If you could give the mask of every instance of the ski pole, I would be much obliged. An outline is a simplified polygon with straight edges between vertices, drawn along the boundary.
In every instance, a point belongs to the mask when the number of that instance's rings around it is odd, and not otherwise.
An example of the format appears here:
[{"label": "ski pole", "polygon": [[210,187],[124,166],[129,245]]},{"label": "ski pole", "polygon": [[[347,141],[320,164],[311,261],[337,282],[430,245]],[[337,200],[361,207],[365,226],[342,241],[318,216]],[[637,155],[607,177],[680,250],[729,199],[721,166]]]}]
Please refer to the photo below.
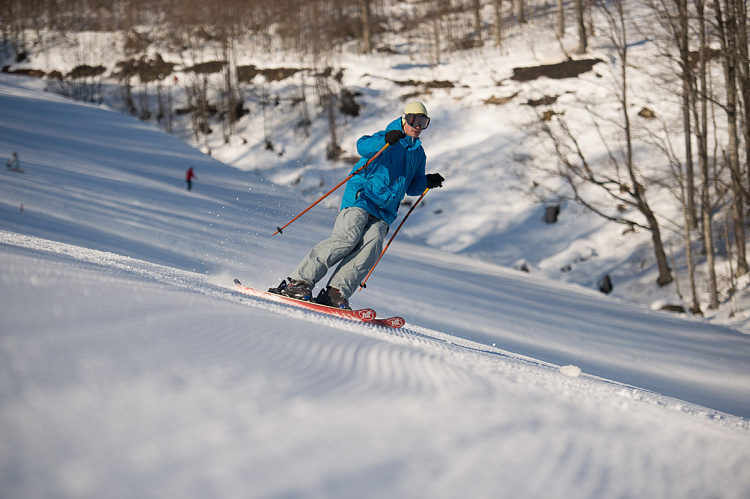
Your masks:
[{"label": "ski pole", "polygon": [[316,201],[295,217],[282,227],[277,227],[277,231],[272,235],[283,234],[283,229],[284,229],[303,215],[336,190],[354,176],[363,170],[385,150],[390,144],[386,143],[380,150],[361,167],[354,172],[329,191]]},{"label": "ski pole", "polygon": [[408,212],[400,224],[381,253],[381,254],[361,284],[359,289],[361,290],[366,287],[366,282],[390,245],[395,237],[398,233],[405,222],[412,212],[423,198],[429,190],[427,187],[422,194],[417,200]]}]

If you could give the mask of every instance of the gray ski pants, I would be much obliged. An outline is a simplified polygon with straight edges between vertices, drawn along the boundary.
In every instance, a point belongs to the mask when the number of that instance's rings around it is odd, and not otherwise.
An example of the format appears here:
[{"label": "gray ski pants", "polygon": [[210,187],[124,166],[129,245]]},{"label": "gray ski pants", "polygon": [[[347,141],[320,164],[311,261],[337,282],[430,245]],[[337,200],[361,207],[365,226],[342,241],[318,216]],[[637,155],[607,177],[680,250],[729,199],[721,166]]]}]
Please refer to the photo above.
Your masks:
[{"label": "gray ski pants", "polygon": [[347,299],[351,296],[382,253],[383,241],[389,229],[388,224],[360,208],[352,207],[341,210],[336,218],[331,237],[317,244],[300,263],[290,276],[291,279],[305,281],[313,287],[324,277],[330,268],[339,263],[327,285],[339,289]]}]

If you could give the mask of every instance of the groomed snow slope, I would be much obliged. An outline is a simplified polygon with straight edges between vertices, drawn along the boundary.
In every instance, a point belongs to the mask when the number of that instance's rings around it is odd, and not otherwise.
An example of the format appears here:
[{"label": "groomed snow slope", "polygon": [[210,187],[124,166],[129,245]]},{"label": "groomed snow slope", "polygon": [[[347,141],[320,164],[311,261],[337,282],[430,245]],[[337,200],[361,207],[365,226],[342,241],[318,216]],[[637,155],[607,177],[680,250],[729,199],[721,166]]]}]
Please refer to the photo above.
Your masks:
[{"label": "groomed snow slope", "polygon": [[[0,151],[18,151],[26,174],[0,171],[0,481],[4,497],[747,497],[750,493],[750,361],[750,337],[706,322],[646,312],[577,287],[544,282],[520,273],[429,249],[405,238],[394,243],[365,290],[353,296],[353,305],[374,307],[382,315],[404,315],[409,324],[396,332],[337,320],[252,299],[232,290],[232,277],[262,288],[276,283],[330,227],[335,211],[320,207],[277,236],[271,232],[308,204],[256,174],[236,171],[133,119],[26,88],[34,85],[3,76],[0,87]],[[185,191],[182,174],[192,164],[199,175],[193,192]]]}]

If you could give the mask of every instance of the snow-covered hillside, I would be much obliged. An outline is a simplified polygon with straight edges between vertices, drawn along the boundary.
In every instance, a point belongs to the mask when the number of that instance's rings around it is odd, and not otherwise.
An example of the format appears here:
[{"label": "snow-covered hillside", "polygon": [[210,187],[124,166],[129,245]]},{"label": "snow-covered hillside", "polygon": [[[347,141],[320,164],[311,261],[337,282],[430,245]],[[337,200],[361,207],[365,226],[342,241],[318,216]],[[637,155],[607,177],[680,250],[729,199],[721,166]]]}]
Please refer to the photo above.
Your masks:
[{"label": "snow-covered hillside", "polygon": [[[268,182],[261,172],[242,172],[202,155],[180,141],[132,119],[33,89],[40,83],[5,76],[0,79],[0,151],[18,151],[25,174],[0,170],[0,478],[4,497],[743,497],[750,495],[750,362],[750,337],[719,325],[639,309],[569,284],[551,284],[529,275],[430,248],[405,234],[393,244],[364,291],[354,294],[353,305],[374,307],[382,315],[403,315],[409,323],[398,332],[355,324],[255,300],[233,290],[232,277],[262,288],[278,283],[313,243],[327,234],[336,211],[318,207],[277,237],[271,232],[308,204],[289,190]],[[193,191],[186,191],[182,175],[191,164],[199,175]],[[440,203],[441,189],[429,195]]]},{"label": "snow-covered hillside", "polygon": [[[618,146],[620,107],[612,92],[617,86],[617,54],[596,11],[590,21],[598,26],[590,35],[587,59],[606,61],[574,78],[541,78],[527,82],[512,79],[514,68],[561,63],[577,41],[572,29],[561,42],[541,18],[509,33],[502,49],[489,43],[481,48],[440,54],[440,64],[428,64],[418,47],[426,41],[395,31],[381,34],[383,46],[393,48],[362,57],[354,46],[344,45],[331,63],[342,72],[341,86],[354,94],[361,110],[358,116],[337,114],[337,137],[346,160],[335,162],[324,159],[330,140],[327,117],[317,97],[314,64],[304,56],[277,49],[269,55],[250,30],[236,48],[236,63],[265,69],[292,68],[301,70],[288,78],[271,81],[258,76],[242,90],[247,114],[234,124],[234,133],[225,138],[218,115],[210,123],[215,133],[194,137],[186,113],[174,117],[173,134],[224,163],[284,187],[310,204],[349,173],[358,137],[380,129],[398,115],[406,102],[416,96],[425,101],[433,120],[422,136],[428,158],[428,170],[442,173],[446,180],[443,190],[430,193],[401,233],[434,248],[510,268],[525,268],[532,276],[597,290],[603,277],[610,276],[613,287],[610,296],[646,309],[668,305],[689,307],[690,292],[682,231],[682,213],[674,194],[660,185],[649,187],[649,202],[657,212],[675,282],[659,288],[651,235],[647,230],[624,230],[624,226],[606,221],[569,201],[563,203],[558,224],[544,224],[545,203],[560,202],[555,196],[544,196],[544,201],[529,195],[530,186],[549,183],[535,168],[558,163],[532,132],[543,111],[563,116],[589,157],[600,167]],[[656,39],[642,35],[650,31],[640,24],[629,47],[632,123],[637,139],[636,162],[663,181],[672,178],[668,160],[652,144],[656,128],[679,120],[680,108],[673,95],[675,89],[661,79],[666,68]],[[68,33],[63,44],[57,33],[38,30],[28,36],[38,41],[21,62],[7,61],[10,69],[68,73],[83,61],[109,69],[101,90],[105,105],[124,112],[123,89],[113,75],[116,63],[128,58],[121,32]],[[697,294],[703,311],[711,321],[750,333],[748,276],[741,277],[730,295],[732,264],[722,243],[716,251],[721,307],[709,310],[706,259],[697,254]],[[220,55],[215,47],[206,46],[197,60],[155,37],[146,54],[176,63],[175,72],[161,81],[161,94],[169,94],[175,109],[189,109],[188,95],[195,74],[185,68]],[[654,15],[637,2],[627,2],[632,22],[644,23]],[[212,102],[220,102],[222,75],[212,74],[208,89]],[[155,83],[148,87],[151,121],[156,123]],[[647,107],[660,118],[650,123],[636,114]],[[320,206],[335,210],[341,197],[336,192]],[[133,87],[133,98],[141,105],[144,86]],[[308,114],[313,120],[305,134],[300,124]],[[642,217],[626,209],[620,216],[642,221]],[[592,107],[605,123],[592,124]],[[414,6],[399,4],[394,14]],[[605,148],[598,135],[611,137]],[[534,101],[553,103],[536,107],[529,105]],[[722,215],[717,214],[716,225],[723,225]],[[51,79],[47,88],[60,87]],[[720,136],[722,120],[715,120]],[[673,148],[682,141],[672,137]],[[308,96],[301,106],[302,92]]]}]

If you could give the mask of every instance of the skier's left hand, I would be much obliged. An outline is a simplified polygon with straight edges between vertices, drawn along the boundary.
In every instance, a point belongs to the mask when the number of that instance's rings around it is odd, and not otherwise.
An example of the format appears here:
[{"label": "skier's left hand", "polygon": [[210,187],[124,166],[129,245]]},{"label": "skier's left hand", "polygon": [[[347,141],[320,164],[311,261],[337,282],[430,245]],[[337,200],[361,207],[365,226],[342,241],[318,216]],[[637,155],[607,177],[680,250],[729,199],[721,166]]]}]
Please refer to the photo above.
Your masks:
[{"label": "skier's left hand", "polygon": [[442,183],[445,179],[438,173],[426,174],[427,183],[427,187],[431,189],[435,188],[442,187]]}]

